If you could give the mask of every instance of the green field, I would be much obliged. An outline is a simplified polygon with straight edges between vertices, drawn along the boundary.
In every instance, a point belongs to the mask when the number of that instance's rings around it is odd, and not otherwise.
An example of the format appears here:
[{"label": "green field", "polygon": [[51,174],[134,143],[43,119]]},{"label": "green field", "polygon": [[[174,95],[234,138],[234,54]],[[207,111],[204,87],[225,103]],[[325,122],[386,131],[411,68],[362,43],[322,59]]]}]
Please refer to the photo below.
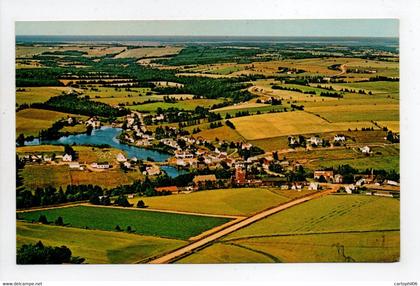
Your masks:
[{"label": "green field", "polygon": [[17,248],[23,244],[36,243],[41,240],[45,245],[54,246],[60,246],[65,245],[71,249],[72,255],[82,257],[86,259],[85,263],[96,264],[105,264],[109,263],[122,264],[133,263],[179,247],[185,244],[185,241],[149,236],[142,236],[135,234],[131,234],[124,232],[113,232],[97,230],[88,230],[76,228],[45,225],[20,222],[18,220],[16,229],[17,235]]},{"label": "green field", "polygon": [[304,110],[319,115],[329,121],[334,122],[364,121],[399,121],[399,105],[397,104],[373,104],[369,105],[351,105],[329,106],[309,107]]},{"label": "green field", "polygon": [[335,89],[339,89],[344,88],[354,89],[358,90],[361,89],[369,91],[372,91],[373,94],[380,93],[399,93],[399,82],[379,81],[375,81],[373,82],[365,82],[349,83],[331,84]]},{"label": "green field", "polygon": [[175,102],[177,103],[156,102],[152,103],[148,103],[140,105],[128,106],[132,110],[148,112],[156,112],[156,111],[159,107],[163,109],[174,108],[182,109],[187,110],[193,110],[198,106],[207,107],[207,108],[215,104],[223,102],[223,100],[217,99],[192,99],[188,100],[184,100]]},{"label": "green field", "polygon": [[110,231],[114,231],[117,224],[124,230],[129,226],[138,234],[156,236],[179,239],[187,239],[219,225],[227,222],[231,219],[223,218],[169,213],[145,211],[134,209],[126,209],[83,206],[60,208],[20,213],[19,217],[27,221],[37,221],[39,216],[43,214],[47,216],[48,221],[54,221],[58,216],[62,217],[65,223],[72,227],[94,229]]},{"label": "green field", "polygon": [[344,262],[348,261],[361,262],[382,262],[399,261],[399,201],[395,199],[357,195],[331,195],[299,205],[276,214],[226,236],[221,241],[182,259],[177,263],[211,263],[258,262]]},{"label": "green field", "polygon": [[378,232],[320,234],[306,235],[282,236],[240,239],[234,241],[217,243],[198,252],[179,260],[175,263],[274,263],[278,262],[293,263],[312,262],[316,263],[323,262],[394,262],[399,260],[400,250],[400,231],[376,231]]},{"label": "green field", "polygon": [[[149,208],[183,211],[190,212],[214,214],[237,215],[249,215],[270,207],[284,203],[299,196],[307,195],[309,191],[296,192],[294,191],[282,190],[275,188],[237,188],[233,189],[224,189],[194,192],[189,194],[185,194],[159,197],[141,198]],[[140,199],[133,199],[131,203],[134,203]]]},{"label": "green field", "polygon": [[[27,189],[34,190],[38,187],[43,187],[52,186],[57,188],[61,187],[65,188],[66,186],[71,184],[75,185],[88,184],[97,185],[106,188],[112,188],[120,185],[133,183],[136,180],[143,179],[144,175],[137,171],[125,172],[118,168],[105,171],[91,172],[87,170],[79,170],[71,169],[66,165],[29,165],[28,163],[20,173],[23,179],[24,185]],[[92,156],[85,156],[91,158],[95,155],[93,152]]]},{"label": "green field", "polygon": [[16,91],[16,103],[19,105],[24,104],[41,103],[46,101],[51,98],[51,97],[60,95],[62,92],[66,92],[71,91],[71,88],[67,87],[26,87],[25,86],[24,91]]},{"label": "green field", "polygon": [[26,136],[32,135],[33,136],[37,136],[39,131],[43,129],[47,129],[51,127],[53,123],[61,119],[65,119],[68,116],[75,116],[85,120],[86,116],[80,116],[67,113],[38,109],[30,108],[19,111],[16,114],[16,134],[18,135],[22,133]]},{"label": "green field", "polygon": [[325,232],[332,231],[336,232],[351,231],[363,231],[378,230],[399,229],[399,201],[396,199],[371,196],[357,195],[331,195],[308,202],[291,208],[267,218],[231,234],[224,239],[226,240],[247,237],[268,235],[309,233],[314,232]]}]

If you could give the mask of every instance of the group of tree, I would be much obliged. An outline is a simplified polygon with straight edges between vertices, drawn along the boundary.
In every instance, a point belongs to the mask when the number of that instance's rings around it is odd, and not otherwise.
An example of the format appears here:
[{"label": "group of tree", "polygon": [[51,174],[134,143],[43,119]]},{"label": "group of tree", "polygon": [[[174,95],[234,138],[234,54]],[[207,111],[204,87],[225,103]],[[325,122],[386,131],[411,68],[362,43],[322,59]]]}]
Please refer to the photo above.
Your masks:
[{"label": "group of tree", "polygon": [[128,110],[120,108],[114,108],[107,104],[100,102],[92,101],[84,97],[80,97],[76,94],[63,94],[63,95],[52,97],[44,103],[35,103],[31,106],[44,109],[77,114],[92,116],[113,117],[117,117],[125,115],[128,113]]},{"label": "group of tree", "polygon": [[18,189],[16,198],[17,208],[27,208],[37,206],[44,206],[79,201],[90,200],[94,196],[100,196],[104,195],[104,190],[100,186],[92,185],[68,185],[65,192],[62,187],[57,188],[50,186],[43,188],[37,188],[33,191],[24,189]]},{"label": "group of tree", "polygon": [[68,247],[64,246],[56,247],[48,246],[44,246],[40,240],[37,244],[25,244],[18,248],[17,253],[17,264],[82,264],[85,260],[84,258],[76,256],[72,256],[72,252]]}]

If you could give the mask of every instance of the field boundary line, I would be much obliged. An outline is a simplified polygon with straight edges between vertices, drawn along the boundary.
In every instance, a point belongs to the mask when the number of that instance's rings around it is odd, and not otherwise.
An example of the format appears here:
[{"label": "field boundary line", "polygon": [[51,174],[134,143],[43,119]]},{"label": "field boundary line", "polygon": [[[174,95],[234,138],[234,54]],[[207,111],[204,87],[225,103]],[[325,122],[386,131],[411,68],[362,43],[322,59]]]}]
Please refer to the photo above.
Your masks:
[{"label": "field boundary line", "polygon": [[200,213],[189,212],[170,210],[159,209],[149,208],[140,208],[128,207],[114,206],[94,205],[86,203],[82,203],[84,204],[80,204],[81,206],[92,207],[104,208],[119,209],[125,210],[140,211],[146,211],[155,212],[168,213],[177,214],[192,215],[199,216],[212,217],[225,218],[238,219],[247,218],[244,216],[224,215]]},{"label": "field boundary line", "polygon": [[259,238],[281,237],[294,236],[301,236],[316,235],[341,234],[356,233],[354,234],[360,233],[364,233],[385,232],[389,232],[400,231],[400,229],[381,229],[379,230],[359,230],[337,231],[331,231],[317,232],[285,233],[277,234],[265,235],[261,235],[247,236],[235,238],[224,240],[224,242],[239,241],[239,240]]},{"label": "field boundary line", "polygon": [[265,218],[281,211],[300,204],[329,194],[336,191],[336,189],[328,189],[317,193],[313,194],[302,197],[279,205],[259,212],[240,221],[239,222],[197,241],[190,243],[190,244],[165,254],[155,259],[149,261],[148,263],[153,264],[158,264],[169,263],[178,259],[186,256],[192,253],[192,252],[213,242],[224,236]]}]

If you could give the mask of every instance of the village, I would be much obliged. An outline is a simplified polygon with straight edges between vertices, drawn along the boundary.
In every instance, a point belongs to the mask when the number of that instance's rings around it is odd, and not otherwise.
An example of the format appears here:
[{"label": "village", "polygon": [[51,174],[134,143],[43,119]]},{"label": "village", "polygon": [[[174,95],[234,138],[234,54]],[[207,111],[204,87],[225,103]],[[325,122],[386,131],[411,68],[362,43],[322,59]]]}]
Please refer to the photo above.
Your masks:
[{"label": "village", "polygon": [[[214,189],[246,187],[279,187],[283,190],[290,190],[301,191],[305,189],[315,191],[322,191],[322,183],[327,183],[340,185],[339,192],[349,194],[360,194],[395,197],[399,197],[399,183],[380,176],[375,176],[372,169],[371,174],[353,174],[349,177],[331,169],[310,171],[306,169],[299,159],[291,160],[285,158],[279,158],[279,152],[283,151],[292,152],[297,148],[308,150],[319,148],[344,148],[348,138],[342,134],[337,134],[332,138],[332,142],[317,135],[306,138],[302,135],[288,137],[289,149],[270,153],[265,152],[249,143],[221,141],[215,142],[183,134],[176,127],[167,127],[164,138],[157,139],[157,134],[149,131],[144,123],[143,116],[140,112],[131,112],[121,124],[112,123],[112,127],[122,127],[122,132],[119,136],[119,140],[125,144],[146,148],[163,150],[172,156],[164,162],[155,162],[150,158],[143,160],[135,157],[128,158],[121,151],[109,161],[100,160],[89,162],[78,160],[76,153],[71,146],[66,146],[64,154],[26,154],[20,158],[30,164],[68,165],[70,171],[75,170],[90,172],[106,172],[110,170],[120,169],[125,172],[138,172],[145,176],[154,177],[166,174],[161,166],[172,166],[185,172],[196,174],[192,181],[183,186],[171,186],[157,187],[155,191],[170,194],[189,193],[194,191]],[[70,117],[67,120],[68,124],[84,124],[95,129],[100,129],[103,123],[94,116],[84,122]],[[370,147],[366,145],[353,149],[368,157],[373,153]],[[157,121],[164,119],[164,114],[159,114],[152,118]]]}]

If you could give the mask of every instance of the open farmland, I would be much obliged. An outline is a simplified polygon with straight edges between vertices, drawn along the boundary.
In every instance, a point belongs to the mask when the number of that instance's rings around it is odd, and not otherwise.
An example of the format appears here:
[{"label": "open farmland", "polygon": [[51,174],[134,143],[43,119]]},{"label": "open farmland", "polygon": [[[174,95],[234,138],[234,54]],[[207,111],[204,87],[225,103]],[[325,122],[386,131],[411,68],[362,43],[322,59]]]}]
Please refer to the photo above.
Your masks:
[{"label": "open farmland", "polygon": [[[298,192],[286,191],[281,191],[277,189],[253,188],[240,188],[238,189],[226,189],[202,191],[189,194],[147,198],[141,198],[149,208],[191,212],[226,215],[249,215],[262,210],[288,201],[297,196],[301,196],[308,195],[307,191]],[[135,203],[139,200],[134,198],[131,202]],[[251,204],[247,203],[250,201],[254,202]]]},{"label": "open farmland", "polygon": [[310,107],[306,108],[306,111],[316,114],[332,122],[364,121],[369,121],[373,120],[378,121],[394,121],[399,119],[399,104],[387,104],[385,105],[343,105],[332,107],[328,106]]},{"label": "open farmland", "polygon": [[215,99],[188,99],[186,100],[178,101],[174,103],[160,102],[151,103],[147,103],[140,105],[130,106],[129,108],[133,110],[139,111],[150,112],[156,112],[156,111],[159,107],[163,109],[174,108],[189,110],[193,110],[194,109],[198,106],[209,107],[215,104],[223,102],[223,100]]},{"label": "open farmland", "polygon": [[[333,195],[309,202],[281,212],[228,235],[219,242],[178,261],[180,263],[228,263],[238,262],[236,257],[242,252],[250,256],[251,262],[362,262],[399,261],[399,201],[395,199],[364,196],[345,196]],[[238,252],[236,248],[243,249]]]},{"label": "open farmland", "polygon": [[235,141],[240,141],[244,138],[234,130],[224,125],[224,126],[212,129],[207,129],[200,132],[194,135],[195,138],[202,138],[207,140],[214,141],[216,140],[216,138],[220,140],[220,139],[232,141],[237,142]]},{"label": "open farmland", "polygon": [[139,59],[141,58],[160,57],[178,54],[182,49],[181,47],[173,47],[167,46],[169,47],[147,47],[128,49],[116,55],[115,58],[134,58]]},{"label": "open farmland", "polygon": [[[66,246],[77,256],[86,258],[86,263],[282,263],[327,262],[392,262],[400,260],[400,179],[399,38],[320,37],[296,39],[269,37],[124,36],[38,37],[16,35],[16,190],[17,255],[19,264],[31,264],[39,250],[28,246],[27,260],[20,259],[21,245],[41,242],[47,246]],[[38,255],[35,260],[46,258]]]},{"label": "open farmland", "polygon": [[48,221],[54,221],[58,216],[62,217],[65,223],[69,224],[68,226],[79,228],[85,228],[111,231],[115,231],[116,225],[119,225],[123,230],[130,226],[136,234],[148,235],[179,239],[187,239],[219,225],[226,223],[230,220],[226,218],[210,217],[170,213],[144,211],[136,209],[124,209],[104,207],[77,206],[72,207],[43,210],[20,213],[19,217],[26,221],[38,220],[40,215],[46,215]]},{"label": "open farmland", "polygon": [[84,116],[79,116],[67,113],[38,109],[29,108],[20,111],[16,113],[16,134],[20,134],[22,133],[26,136],[32,135],[37,136],[39,131],[43,129],[47,129],[51,127],[53,123],[61,119],[65,119],[69,116],[74,116],[82,118],[87,118]]},{"label": "open farmland", "polygon": [[68,185],[84,185],[88,184],[97,185],[106,188],[110,188],[125,184],[130,184],[137,180],[144,178],[144,175],[137,171],[129,172],[126,173],[119,169],[109,170],[105,172],[93,172],[86,170],[71,170],[68,165],[27,165],[20,173],[23,179],[24,185],[27,188],[33,190],[39,187],[43,187],[52,186],[57,188],[62,187],[64,188]]},{"label": "open farmland", "polygon": [[77,228],[27,223],[18,221],[17,224],[17,246],[30,243],[36,243],[41,240],[45,245],[52,246],[58,246],[67,245],[71,250],[73,255],[82,257],[86,259],[85,263],[94,264],[99,264],[118,263],[122,264],[133,263],[179,247],[186,243],[180,240],[163,238],[151,236],[142,236],[125,232],[120,232],[96,230],[89,230]]},{"label": "open farmland", "polygon": [[[273,113],[234,118],[231,120],[240,134],[248,140],[255,140],[283,136],[303,134],[318,133],[337,131],[366,127],[373,127],[374,125],[369,122],[348,122],[340,124],[331,123],[319,117],[304,111],[296,111],[290,112]],[[249,127],[253,125],[253,129]]]},{"label": "open farmland", "polygon": [[250,226],[233,233],[224,239],[226,241],[232,239],[256,236],[264,236],[284,234],[295,234],[317,232],[329,232],[362,231],[399,229],[399,200],[391,198],[359,195],[330,195],[289,209],[269,217]]},{"label": "open farmland", "polygon": [[66,87],[27,87],[22,90],[16,91],[16,104],[20,105],[23,104],[41,103],[46,101],[52,97],[59,95],[63,92],[68,92],[72,90],[72,88]]},{"label": "open farmland", "polygon": [[400,231],[371,231],[373,232],[358,233],[310,234],[304,235],[259,237],[235,240],[231,242],[222,242],[216,243],[198,252],[179,260],[175,263],[239,263],[245,261],[249,263],[295,263],[304,262],[308,263],[313,262],[394,262],[399,261],[400,241]]}]

